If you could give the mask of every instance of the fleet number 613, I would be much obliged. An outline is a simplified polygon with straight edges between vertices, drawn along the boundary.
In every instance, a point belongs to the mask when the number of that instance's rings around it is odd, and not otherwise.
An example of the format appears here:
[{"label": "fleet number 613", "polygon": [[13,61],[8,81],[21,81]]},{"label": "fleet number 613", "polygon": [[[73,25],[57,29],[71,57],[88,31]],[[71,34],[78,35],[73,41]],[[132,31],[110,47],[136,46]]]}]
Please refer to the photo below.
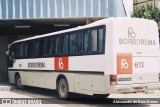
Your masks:
[{"label": "fleet number 613", "polygon": [[134,64],[135,68],[144,68],[144,62],[135,62]]}]

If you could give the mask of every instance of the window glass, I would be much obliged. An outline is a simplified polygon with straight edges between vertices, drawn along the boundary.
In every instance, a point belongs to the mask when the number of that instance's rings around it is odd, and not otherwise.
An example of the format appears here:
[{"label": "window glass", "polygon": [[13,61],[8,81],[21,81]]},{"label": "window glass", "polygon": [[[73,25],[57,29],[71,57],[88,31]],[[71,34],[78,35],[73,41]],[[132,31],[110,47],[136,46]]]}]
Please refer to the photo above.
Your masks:
[{"label": "window glass", "polygon": [[88,30],[84,32],[84,52],[87,53],[89,52],[89,31]]},{"label": "window glass", "polygon": [[70,40],[69,44],[70,48],[69,50],[70,54],[75,54],[76,52],[76,33],[72,33],[71,35],[70,33]]},{"label": "window glass", "polygon": [[53,55],[58,55],[59,49],[59,38],[57,37],[53,37],[52,40],[52,47]]},{"label": "window glass", "polygon": [[104,29],[102,28],[98,30],[98,51],[101,52],[103,51],[104,45],[103,46],[104,42]]},{"label": "window glass", "polygon": [[21,45],[17,44],[16,45],[16,58],[19,58],[20,54],[20,47],[19,46]]},{"label": "window glass", "polygon": [[44,45],[45,47],[44,42],[45,44],[44,39],[39,39],[41,40],[36,40],[35,43],[35,56],[43,56],[44,54],[44,50],[45,49]]},{"label": "window glass", "polygon": [[97,30],[95,29],[96,30],[92,30],[91,33],[91,50],[92,52],[96,52],[97,50]]},{"label": "window glass", "polygon": [[28,51],[29,47],[28,49],[28,43],[24,43],[24,57],[28,57]]},{"label": "window glass", "polygon": [[33,41],[26,41],[28,42],[24,43],[24,57],[29,57],[29,58],[33,56]]},{"label": "window glass", "polygon": [[39,55],[42,56],[44,55],[45,51],[45,39],[41,39],[43,40],[40,40],[39,47]]},{"label": "window glass", "polygon": [[62,53],[66,55],[68,54],[68,40],[69,36],[67,35],[66,35],[62,37],[62,50],[63,52]]},{"label": "window glass", "polygon": [[35,41],[35,56],[39,56],[39,41]]},{"label": "window glass", "polygon": [[23,48],[24,44],[22,43],[20,43],[20,58],[22,58],[24,54],[24,52]]},{"label": "window glass", "polygon": [[46,38],[46,55],[52,55],[52,38]]},{"label": "window glass", "polygon": [[29,41],[28,44],[28,57],[33,57],[34,52],[33,41]]},{"label": "window glass", "polygon": [[79,31],[77,37],[77,51],[78,53],[82,53],[83,51],[83,31]]}]

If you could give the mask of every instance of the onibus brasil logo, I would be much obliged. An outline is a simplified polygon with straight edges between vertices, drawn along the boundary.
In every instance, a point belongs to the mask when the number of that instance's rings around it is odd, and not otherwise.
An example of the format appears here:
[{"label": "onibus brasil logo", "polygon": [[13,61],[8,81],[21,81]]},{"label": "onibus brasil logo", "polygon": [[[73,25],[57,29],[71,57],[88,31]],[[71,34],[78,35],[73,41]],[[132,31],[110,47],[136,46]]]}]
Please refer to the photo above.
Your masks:
[{"label": "onibus brasil logo", "polygon": [[24,99],[26,98],[20,98],[22,99],[18,98],[3,98],[5,99],[1,99],[1,104],[42,104],[42,100],[38,99],[28,98]]}]

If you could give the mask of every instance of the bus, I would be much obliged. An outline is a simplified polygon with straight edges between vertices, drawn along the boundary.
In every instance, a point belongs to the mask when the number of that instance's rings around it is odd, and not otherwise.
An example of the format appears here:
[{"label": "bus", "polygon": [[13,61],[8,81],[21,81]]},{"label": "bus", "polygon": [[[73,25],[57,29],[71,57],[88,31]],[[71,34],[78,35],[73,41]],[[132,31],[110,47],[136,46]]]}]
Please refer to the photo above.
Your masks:
[{"label": "bus", "polygon": [[107,18],[94,22],[90,24],[69,29],[46,34],[36,36],[16,41],[11,44],[7,52],[8,58],[8,68],[9,82],[14,84],[19,89],[25,89],[26,86],[30,86],[44,88],[53,90],[57,90],[60,98],[64,99],[69,98],[70,93],[76,93],[89,95],[93,95],[102,97],[106,97],[110,95],[110,93],[123,93],[138,92],[158,89],[160,86],[159,54],[159,37],[157,23],[151,20],[135,18],[119,17],[117,18]]}]

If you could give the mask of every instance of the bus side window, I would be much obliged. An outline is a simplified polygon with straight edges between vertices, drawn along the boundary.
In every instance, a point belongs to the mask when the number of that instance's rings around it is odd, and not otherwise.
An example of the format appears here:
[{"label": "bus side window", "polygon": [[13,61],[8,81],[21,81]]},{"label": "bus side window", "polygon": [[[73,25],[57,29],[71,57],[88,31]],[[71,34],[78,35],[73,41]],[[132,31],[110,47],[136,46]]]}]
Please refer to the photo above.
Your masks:
[{"label": "bus side window", "polygon": [[35,41],[35,42],[34,46],[35,44],[34,49],[35,47],[34,51],[35,49],[34,55],[37,56],[39,55],[39,41]]},{"label": "bus side window", "polygon": [[89,30],[88,30],[84,32],[84,53],[88,53],[89,51]]},{"label": "bus side window", "polygon": [[16,58],[19,58],[20,53],[19,50],[20,50],[19,47],[19,43],[17,43],[16,46]]},{"label": "bus side window", "polygon": [[33,57],[33,41],[29,41],[25,43],[24,46],[24,55],[26,58],[30,58]]},{"label": "bus side window", "polygon": [[102,52],[104,49],[104,28],[100,28],[98,31],[98,52]]},{"label": "bus side window", "polygon": [[44,56],[45,50],[45,39],[44,38],[40,40],[39,49],[40,50],[39,53],[40,56]]},{"label": "bus side window", "polygon": [[77,35],[77,53],[82,53],[83,51],[83,36],[84,32],[83,31],[79,31]]},{"label": "bus side window", "polygon": [[45,47],[44,48],[45,44],[44,46],[45,42],[43,41],[46,39],[39,39],[41,40],[36,40],[35,43],[35,56],[38,57],[42,57],[44,55],[44,51]]},{"label": "bus side window", "polygon": [[33,57],[34,53],[33,41],[29,41],[28,44],[28,57]]},{"label": "bus side window", "polygon": [[28,43],[26,43],[28,42],[24,43],[24,57],[28,57],[28,51],[29,47],[28,49]]},{"label": "bus side window", "polygon": [[98,43],[97,45],[98,40],[97,29],[95,29],[91,31],[91,52],[97,52],[97,47]]},{"label": "bus side window", "polygon": [[59,38],[57,37],[53,37],[52,40],[52,51],[54,56],[57,55],[58,55],[59,51]]},{"label": "bus side window", "polygon": [[61,46],[62,52],[65,56],[66,55],[68,54],[68,42],[69,36],[68,35],[64,35],[63,37],[62,35],[62,48]]},{"label": "bus side window", "polygon": [[47,56],[50,55],[48,56],[52,55],[52,38],[46,38],[46,54]]},{"label": "bus side window", "polygon": [[70,47],[69,52],[71,55],[76,53],[76,33],[71,33],[70,36],[69,49]]},{"label": "bus side window", "polygon": [[19,52],[20,54],[19,53],[20,56],[18,57],[22,58],[24,55],[24,43],[20,43],[20,48],[19,46],[20,50]]}]

